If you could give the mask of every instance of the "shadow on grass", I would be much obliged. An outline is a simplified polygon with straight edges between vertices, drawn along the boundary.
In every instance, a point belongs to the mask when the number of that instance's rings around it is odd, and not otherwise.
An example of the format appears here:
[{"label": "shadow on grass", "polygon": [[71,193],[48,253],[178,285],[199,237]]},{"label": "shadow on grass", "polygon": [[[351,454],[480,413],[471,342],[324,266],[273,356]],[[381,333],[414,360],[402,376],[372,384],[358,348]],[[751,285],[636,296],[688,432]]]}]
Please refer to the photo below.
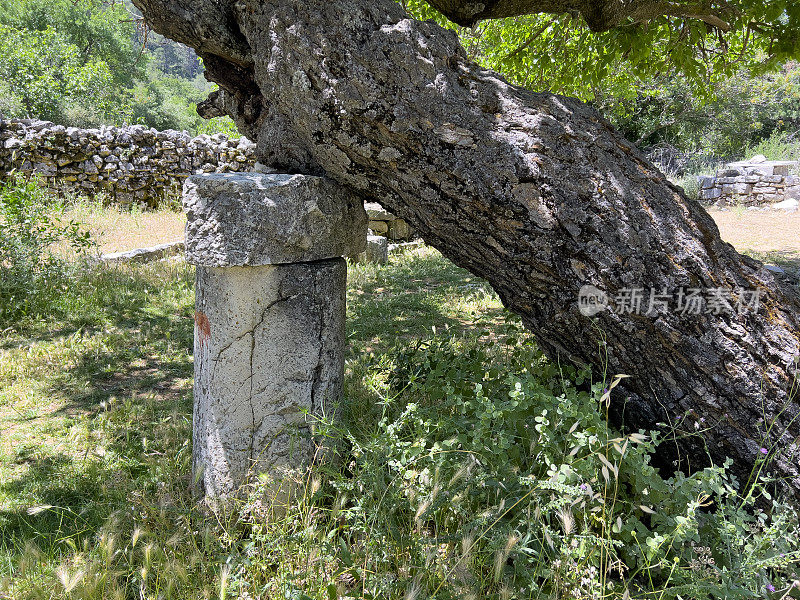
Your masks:
[{"label": "shadow on grass", "polygon": [[[125,505],[127,492],[143,485],[150,467],[145,443],[159,443],[158,427],[175,412],[190,421],[193,326],[192,269],[155,265],[151,266],[98,270],[84,275],[58,300],[50,317],[24,323],[3,335],[2,347],[9,351],[8,360],[19,366],[23,386],[36,397],[35,417],[10,405],[5,423],[20,434],[3,459],[8,474],[0,484],[0,551],[17,552],[32,540],[47,553],[67,551],[65,539],[80,545],[85,536],[94,536],[112,512]],[[183,440],[189,440],[189,427],[183,423]]]},{"label": "shadow on grass", "polygon": [[77,351],[68,369],[54,375],[50,380],[52,395],[66,401],[62,410],[97,410],[104,402],[133,394],[155,393],[167,400],[174,400],[187,392],[186,380],[192,376],[193,316],[193,291],[190,268],[177,269],[156,265],[99,271],[87,283],[92,287],[83,295],[84,303],[81,307],[70,306],[71,321],[80,338],[75,342]]},{"label": "shadow on grass", "polygon": [[503,322],[505,313],[488,284],[444,259],[437,252],[427,249],[417,253],[410,253],[396,257],[389,265],[364,274],[356,272],[354,277],[356,288],[351,288],[348,295],[348,329],[351,354],[363,352],[381,352],[400,342],[407,342],[431,335],[434,330],[448,329],[454,334],[480,328],[497,329]]},{"label": "shadow on grass", "polygon": [[485,340],[502,336],[507,313],[487,283],[448,261],[433,249],[425,248],[393,256],[389,264],[382,267],[358,265],[351,267],[349,277],[347,330],[349,343],[345,373],[345,399],[340,416],[344,428],[355,434],[360,431],[367,431],[380,419],[386,391],[383,380],[393,368],[393,358],[398,352],[434,337],[456,338],[477,336]]},{"label": "shadow on grass", "polygon": [[[16,449],[10,476],[0,484],[0,497],[10,500],[0,512],[0,551],[14,554],[32,540],[46,552],[59,553],[68,539],[79,546],[88,537],[96,535],[110,515],[128,504],[127,493],[155,493],[165,476],[156,474],[164,453],[190,440],[194,292],[192,270],[186,267],[147,266],[94,272],[62,299],[58,313],[68,316],[47,324],[34,324],[4,339],[5,348],[20,348],[27,340],[45,347],[54,356],[38,366],[36,385],[44,383],[44,395],[53,399],[55,409],[24,424],[35,441],[37,427],[54,427],[58,413],[75,418],[63,420],[62,431],[48,431],[48,435],[63,438],[71,434],[67,428],[83,428],[77,440],[64,441],[63,452],[43,445]],[[434,327],[459,334],[472,328],[493,329],[503,324],[503,310],[487,285],[430,251],[400,256],[387,266],[352,266],[348,293],[349,373],[347,379],[349,411],[359,412],[360,423],[367,421],[365,410],[374,410],[378,397],[365,378],[381,355],[394,346],[430,336]],[[169,421],[182,423],[164,434],[159,427]],[[175,469],[188,477],[188,465]]]},{"label": "shadow on grass", "polygon": [[787,270],[800,273],[800,253],[792,251],[771,251],[769,252],[748,252],[749,255],[767,264],[775,264]]},{"label": "shadow on grass", "polygon": [[0,484],[0,493],[7,497],[31,500],[27,505],[0,511],[0,550],[10,551],[24,547],[27,542],[33,542],[40,548],[45,548],[57,553],[59,545],[64,550],[69,549],[65,540],[71,540],[80,548],[84,538],[91,537],[102,525],[111,510],[108,486],[114,481],[113,475],[94,468],[89,473],[75,464],[75,459],[61,454],[38,456],[34,449],[18,453],[17,460],[27,462],[27,468],[23,476]]},{"label": "shadow on grass", "polygon": [[783,277],[790,283],[800,288],[800,253],[792,251],[779,251],[759,252],[750,251],[743,253],[762,262],[768,265],[775,265],[783,269],[784,273]]}]

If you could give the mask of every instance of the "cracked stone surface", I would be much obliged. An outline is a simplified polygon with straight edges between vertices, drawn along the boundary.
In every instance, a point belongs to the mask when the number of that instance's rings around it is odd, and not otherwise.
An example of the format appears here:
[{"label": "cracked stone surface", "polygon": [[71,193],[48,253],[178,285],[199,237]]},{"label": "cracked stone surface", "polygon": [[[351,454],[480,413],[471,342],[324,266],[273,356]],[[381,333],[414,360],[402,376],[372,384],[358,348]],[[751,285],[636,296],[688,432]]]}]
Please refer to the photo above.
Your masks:
[{"label": "cracked stone surface", "polygon": [[362,199],[327,178],[303,175],[249,173],[245,174],[209,174],[190,177],[184,185],[183,202],[187,216],[186,237],[186,256],[189,263],[215,267],[280,264],[314,261],[344,256],[355,256],[365,250],[367,218]]},{"label": "cracked stone surface", "polygon": [[311,433],[316,416],[331,416],[342,393],[345,340],[345,300],[346,262],[341,258],[288,265],[222,268],[201,266],[197,268],[195,331],[194,446],[194,469],[205,494],[212,497],[232,495],[253,475],[263,472],[275,473],[309,464],[315,449]]}]

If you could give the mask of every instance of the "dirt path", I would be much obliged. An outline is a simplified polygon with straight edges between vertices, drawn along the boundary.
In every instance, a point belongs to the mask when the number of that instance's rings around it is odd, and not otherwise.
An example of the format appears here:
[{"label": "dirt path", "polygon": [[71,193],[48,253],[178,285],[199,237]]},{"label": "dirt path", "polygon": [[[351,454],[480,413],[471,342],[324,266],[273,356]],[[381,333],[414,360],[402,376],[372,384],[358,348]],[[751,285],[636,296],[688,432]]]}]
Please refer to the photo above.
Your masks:
[{"label": "dirt path", "polygon": [[769,252],[783,253],[800,255],[800,212],[789,213],[782,211],[729,211],[711,210],[710,213],[720,228],[723,239],[731,243],[740,251]]}]

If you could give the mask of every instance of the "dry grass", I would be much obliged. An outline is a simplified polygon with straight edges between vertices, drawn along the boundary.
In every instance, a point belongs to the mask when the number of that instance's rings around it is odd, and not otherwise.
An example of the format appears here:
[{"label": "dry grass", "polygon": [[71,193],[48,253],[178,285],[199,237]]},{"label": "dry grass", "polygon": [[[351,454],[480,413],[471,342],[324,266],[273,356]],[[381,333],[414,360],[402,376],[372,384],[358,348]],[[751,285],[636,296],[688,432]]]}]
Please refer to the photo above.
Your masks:
[{"label": "dry grass", "polygon": [[[112,206],[104,207],[98,203],[84,203],[74,204],[66,215],[86,225],[100,245],[100,250],[105,253],[122,251],[174,241],[183,238],[186,219],[182,212],[172,209],[160,209],[156,211],[123,210]],[[734,245],[739,251],[751,253],[776,253],[790,259],[800,259],[800,212],[724,210],[711,208],[709,212],[719,226],[723,239]]]},{"label": "dry grass", "polygon": [[98,242],[101,252],[108,253],[130,250],[183,239],[186,220],[185,216],[181,211],[165,208],[152,211],[131,210],[110,206],[103,207],[100,203],[82,202],[71,205],[65,216],[84,224]]},{"label": "dry grass", "polygon": [[776,253],[795,256],[800,259],[800,212],[790,213],[782,211],[746,211],[710,209],[709,212],[716,222],[720,229],[722,238],[733,245],[736,249],[743,252]]}]

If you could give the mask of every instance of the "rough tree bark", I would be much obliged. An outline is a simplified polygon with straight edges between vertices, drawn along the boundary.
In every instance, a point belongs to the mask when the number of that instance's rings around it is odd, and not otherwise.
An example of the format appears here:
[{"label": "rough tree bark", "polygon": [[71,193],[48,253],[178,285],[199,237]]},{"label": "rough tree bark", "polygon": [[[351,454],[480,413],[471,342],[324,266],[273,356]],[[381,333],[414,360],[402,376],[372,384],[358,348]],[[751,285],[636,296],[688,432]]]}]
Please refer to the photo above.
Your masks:
[{"label": "rough tree bark", "polygon": [[[204,106],[206,115],[229,113],[245,135],[257,141],[260,161],[280,171],[325,174],[409,221],[424,239],[456,263],[487,279],[509,309],[521,315],[547,355],[593,365],[598,372],[632,374],[612,397],[612,406],[629,427],[654,427],[689,411],[709,429],[706,438],[712,456],[734,458],[734,471],[745,481],[761,448],[777,444],[774,466],[796,495],[800,490],[794,443],[798,434],[797,357],[800,350],[800,298],[796,289],[722,241],[711,217],[666,178],[590,107],[567,97],[529,92],[470,62],[453,32],[407,18],[401,7],[391,0],[133,0],[153,28],[199,50],[210,78],[222,87]],[[748,288],[762,291],[759,313],[686,314],[662,309],[651,316],[604,311],[591,318],[578,312],[578,291],[588,282],[611,296],[630,288],[673,292],[679,288]]]}]

